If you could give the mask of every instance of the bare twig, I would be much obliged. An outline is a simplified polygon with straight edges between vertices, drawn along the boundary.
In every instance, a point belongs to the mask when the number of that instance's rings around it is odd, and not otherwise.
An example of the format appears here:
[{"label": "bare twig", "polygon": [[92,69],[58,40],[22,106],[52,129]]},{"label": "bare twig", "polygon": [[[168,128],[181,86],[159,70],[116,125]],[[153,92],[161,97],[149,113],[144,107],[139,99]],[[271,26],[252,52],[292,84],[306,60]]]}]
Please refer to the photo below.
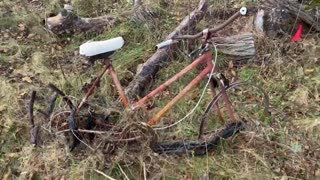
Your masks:
[{"label": "bare twig", "polygon": [[31,96],[31,97],[29,105],[29,110],[30,122],[31,128],[30,132],[31,136],[31,144],[36,145],[34,146],[38,145],[38,126],[35,126],[34,119],[34,104],[36,96],[36,91],[32,91]]},{"label": "bare twig", "polygon": [[117,180],[113,178],[98,170],[95,170],[95,171],[106,178],[110,180]]},{"label": "bare twig", "polygon": [[30,123],[33,128],[35,126],[34,121],[34,104],[36,96],[36,91],[32,91],[31,96],[31,97],[29,105],[29,109]]},{"label": "bare twig", "polygon": [[95,150],[92,148],[81,140],[78,136],[78,133],[73,131],[77,129],[77,126],[75,120],[75,116],[76,110],[74,107],[71,112],[69,116],[69,128],[71,131],[73,140],[71,144],[70,145],[70,151],[71,151],[81,142],[87,146],[92,150]]},{"label": "bare twig", "polygon": [[144,176],[144,180],[147,180],[147,175],[145,163],[143,161],[143,168]]},{"label": "bare twig", "polygon": [[43,112],[45,111],[41,109],[37,109],[37,113],[38,112],[42,114],[46,117],[49,115],[45,112]]},{"label": "bare twig", "polygon": [[[82,129],[78,129],[75,131],[86,133],[101,134],[110,134],[110,132],[104,131],[100,131],[90,130]],[[69,130],[71,129],[67,129],[60,131],[54,134],[57,134],[55,135],[61,134],[67,132],[71,131]]]},{"label": "bare twig", "polygon": [[71,136],[75,138],[73,142],[73,144],[71,144],[71,146],[70,151],[71,151],[75,148],[78,143],[79,145],[79,141],[80,142],[89,148],[90,150],[94,151],[96,150],[83,141],[78,137],[78,133],[77,133],[73,130],[71,130],[71,131],[73,135],[74,136]]},{"label": "bare twig", "polygon": [[72,102],[66,95],[66,94],[59,89],[54,85],[51,83],[49,83],[48,87],[58,94],[58,95],[62,96],[64,101],[67,103],[70,108],[70,109],[74,109],[74,106]]},{"label": "bare twig", "polygon": [[58,95],[59,94],[55,94],[50,100],[49,102],[49,106],[47,110],[47,114],[46,112],[47,116],[47,119],[49,119],[55,107],[55,103],[57,99]]},{"label": "bare twig", "polygon": [[114,139],[108,140],[105,142],[126,142],[135,141],[142,138],[140,137],[142,136],[138,136],[134,137],[125,139]]},{"label": "bare twig", "polygon": [[124,175],[126,180],[129,180],[128,176],[126,174],[121,167],[119,163],[118,166],[122,174]]}]

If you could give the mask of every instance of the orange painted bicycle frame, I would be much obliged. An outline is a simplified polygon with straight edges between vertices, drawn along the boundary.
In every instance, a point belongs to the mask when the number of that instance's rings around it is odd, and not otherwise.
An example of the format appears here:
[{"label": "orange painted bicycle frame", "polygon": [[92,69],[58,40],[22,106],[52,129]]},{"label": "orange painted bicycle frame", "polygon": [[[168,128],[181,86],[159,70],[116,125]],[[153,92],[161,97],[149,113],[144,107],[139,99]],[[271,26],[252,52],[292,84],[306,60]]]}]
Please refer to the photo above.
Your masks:
[{"label": "orange painted bicycle frame", "polygon": [[[138,101],[132,104],[130,108],[134,109],[138,108],[144,105],[147,101],[163,91],[173,83],[185,75],[185,74],[194,69],[201,64],[205,63],[206,67],[200,72],[198,76],[197,76],[176,96],[162,109],[151,119],[149,120],[148,125],[152,126],[156,124],[163,115],[174,105],[188,92],[193,88],[204,78],[210,73],[215,66],[212,61],[213,57],[212,56],[212,52],[208,51],[195,60],[189,65],[168,80],[164,83],[152,91],[147,95]],[[122,100],[125,107],[128,107],[129,103],[127,98],[119,81],[117,78],[112,66],[109,67],[109,72],[119,94]],[[223,100],[225,101],[227,109],[230,114],[231,119],[234,120],[234,117],[230,102],[226,95],[224,86],[219,83],[219,86],[222,90],[223,96]],[[217,114],[220,120],[224,121],[223,120],[218,104],[214,107],[217,111]],[[211,88],[213,96],[215,94],[214,88]],[[213,71],[215,72],[215,68]]]}]

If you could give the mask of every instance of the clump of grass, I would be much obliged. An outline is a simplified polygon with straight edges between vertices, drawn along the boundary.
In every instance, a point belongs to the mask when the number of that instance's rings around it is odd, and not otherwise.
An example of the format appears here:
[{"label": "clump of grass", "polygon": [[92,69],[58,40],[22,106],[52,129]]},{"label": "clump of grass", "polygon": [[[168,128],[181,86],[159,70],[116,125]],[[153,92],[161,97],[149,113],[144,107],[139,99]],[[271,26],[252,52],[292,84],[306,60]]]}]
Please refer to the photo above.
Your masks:
[{"label": "clump of grass", "polygon": [[251,81],[255,79],[253,78],[256,78],[259,73],[259,70],[257,68],[253,67],[245,67],[247,68],[243,68],[240,72],[239,75],[241,80],[246,81]]},{"label": "clump of grass", "polygon": [[131,5],[130,1],[123,0],[115,2],[110,2],[110,0],[93,1],[79,0],[72,0],[72,3],[74,7],[76,12],[81,16],[90,17],[94,17],[108,14],[113,12],[117,9],[127,9]]}]

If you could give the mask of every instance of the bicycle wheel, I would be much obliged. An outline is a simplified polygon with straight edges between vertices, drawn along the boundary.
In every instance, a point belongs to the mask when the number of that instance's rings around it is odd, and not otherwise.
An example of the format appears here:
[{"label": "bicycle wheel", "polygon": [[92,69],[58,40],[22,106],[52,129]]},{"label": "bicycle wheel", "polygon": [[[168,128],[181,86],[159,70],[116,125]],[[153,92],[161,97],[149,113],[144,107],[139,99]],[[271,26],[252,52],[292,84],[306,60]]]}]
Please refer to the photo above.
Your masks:
[{"label": "bicycle wheel", "polygon": [[[268,121],[268,113],[269,99],[266,93],[257,85],[251,82],[236,82],[226,87],[227,96],[231,103],[233,112],[234,112],[237,121],[260,120],[266,122]],[[201,121],[198,138],[203,139],[207,134],[212,134],[214,130],[207,130],[210,129],[217,129],[217,126],[219,126],[219,123],[216,118],[212,118],[212,113],[217,110],[213,107],[218,104],[222,115],[224,119],[230,119],[230,115],[228,113],[224,102],[222,97],[222,93],[220,91],[211,101],[207,107]],[[231,121],[227,121],[220,126],[227,128],[229,123],[235,123]]]}]

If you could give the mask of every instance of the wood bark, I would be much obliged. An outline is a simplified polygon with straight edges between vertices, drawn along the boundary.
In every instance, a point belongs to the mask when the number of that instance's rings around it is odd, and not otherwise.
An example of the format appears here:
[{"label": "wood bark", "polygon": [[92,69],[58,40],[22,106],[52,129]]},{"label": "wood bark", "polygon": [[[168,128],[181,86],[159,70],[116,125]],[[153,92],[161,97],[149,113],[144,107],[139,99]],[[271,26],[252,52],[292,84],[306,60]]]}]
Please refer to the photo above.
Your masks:
[{"label": "wood bark", "polygon": [[[207,12],[206,17],[208,19],[214,19],[212,20],[219,19],[223,19],[221,20],[227,19],[240,10],[240,8],[209,8]],[[247,12],[246,16],[252,16],[256,14],[259,8],[257,7],[247,7]]]},{"label": "wood bark", "polygon": [[289,13],[291,14],[295,17],[297,17],[305,23],[309,25],[317,31],[320,31],[320,22],[318,12],[315,11],[317,10],[312,10],[311,12],[307,12],[304,10],[304,6],[298,3],[294,2],[290,2],[287,0],[282,0],[278,2],[280,3],[280,5],[288,9]]},{"label": "wood bark", "polygon": [[58,15],[51,17],[47,18],[46,20],[46,24],[49,30],[56,34],[72,33],[77,31],[84,32],[99,32],[104,29],[113,27],[115,25],[119,22],[118,18],[111,16],[107,15],[94,18],[83,18],[78,16],[72,12],[72,8],[69,7],[71,6],[65,6]]},{"label": "wood bark", "polygon": [[[141,70],[137,72],[134,78],[126,89],[126,93],[131,101],[139,97],[145,89],[145,88],[150,82],[159,70],[161,68],[165,66],[169,62],[169,58],[171,53],[171,47],[166,47],[159,50],[143,64]],[[208,0],[201,0],[197,9],[192,12],[187,16],[183,20],[176,28],[173,32],[166,37],[166,39],[170,39],[176,35],[185,33],[188,30],[194,28],[197,23],[203,18],[208,8]]]},{"label": "wood bark", "polygon": [[234,61],[237,65],[240,61],[255,58],[256,52],[254,41],[254,35],[251,33],[243,33],[245,34],[241,34],[227,37],[214,37],[210,39],[217,47],[218,51]]},{"label": "wood bark", "polygon": [[[75,32],[100,32],[106,29],[111,28],[120,22],[120,18],[113,16],[109,15],[101,16],[93,18],[86,18],[80,17],[73,13],[73,8],[69,5],[65,5],[63,9],[56,16],[50,17],[46,19],[46,24],[49,30],[56,34],[65,34],[65,33],[69,34]],[[139,23],[152,23],[153,18],[157,17],[158,13],[154,11],[143,6],[142,2],[139,0],[135,0],[133,9],[129,11],[122,13],[119,17],[126,20],[131,19]]]},{"label": "wood bark", "polygon": [[318,8],[314,8],[310,10],[306,11],[304,8],[305,3],[308,3],[304,0],[300,2],[287,0],[268,0],[263,2],[265,6],[271,7],[267,12],[268,15],[266,27],[272,28],[276,30],[273,31],[279,30],[290,31],[291,33],[292,27],[293,29],[292,24],[296,24],[296,21],[299,20],[299,21],[309,25],[311,28],[317,31],[320,31],[320,12]]}]

